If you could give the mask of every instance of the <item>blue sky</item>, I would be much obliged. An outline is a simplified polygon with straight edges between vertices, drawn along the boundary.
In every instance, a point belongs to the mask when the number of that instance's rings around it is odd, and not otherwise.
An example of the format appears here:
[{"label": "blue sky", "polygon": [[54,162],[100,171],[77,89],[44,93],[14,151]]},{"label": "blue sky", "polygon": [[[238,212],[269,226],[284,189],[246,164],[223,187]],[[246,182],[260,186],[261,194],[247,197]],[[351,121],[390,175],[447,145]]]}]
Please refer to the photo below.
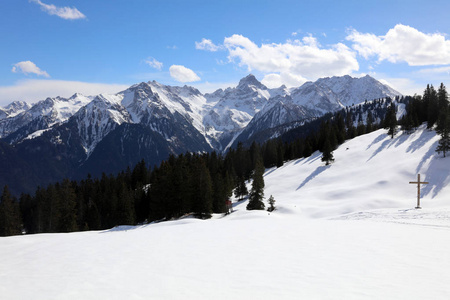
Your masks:
[{"label": "blue sky", "polygon": [[251,73],[268,86],[275,87],[280,85],[299,86],[306,81],[328,76],[352,75],[357,76],[369,74],[406,94],[421,93],[427,83],[448,85],[450,81],[450,1],[263,1],[225,1],[217,1],[71,0],[0,0],[0,106],[15,100],[37,101],[49,96],[69,96],[77,91],[86,95],[118,92],[135,83],[154,80],[169,85],[191,85],[209,93],[220,87],[235,86],[241,78]]}]

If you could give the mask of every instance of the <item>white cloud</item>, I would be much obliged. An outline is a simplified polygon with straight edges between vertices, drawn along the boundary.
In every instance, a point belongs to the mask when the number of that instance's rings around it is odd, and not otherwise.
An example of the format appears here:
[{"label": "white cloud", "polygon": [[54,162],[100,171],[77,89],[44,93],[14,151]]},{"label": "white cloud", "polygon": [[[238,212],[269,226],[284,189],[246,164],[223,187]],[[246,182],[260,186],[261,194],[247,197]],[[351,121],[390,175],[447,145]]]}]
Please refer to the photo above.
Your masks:
[{"label": "white cloud", "polygon": [[46,4],[42,2],[39,0],[28,0],[31,2],[38,3],[36,4],[40,5],[41,9],[51,15],[55,15],[61,18],[68,20],[83,19],[87,17],[77,9],[74,6],[73,8],[67,7],[58,7],[52,4]]},{"label": "white cloud", "polygon": [[321,47],[316,38],[308,35],[301,40],[288,41],[282,44],[263,44],[259,46],[244,36],[235,34],[235,35],[225,38],[224,45],[229,52],[228,59],[233,62],[237,61],[238,65],[243,67],[247,67],[249,71],[256,70],[266,74],[265,81],[274,83],[278,81],[290,86],[298,85],[298,82],[304,82],[305,78],[312,80],[322,77],[329,76],[337,76],[349,74],[359,69],[359,65],[356,59],[356,53],[342,43],[335,44],[327,49]]},{"label": "white cloud", "polygon": [[385,60],[394,63],[401,62],[405,62],[412,66],[439,65],[450,64],[450,40],[446,40],[444,34],[429,34],[423,33],[409,26],[399,24],[389,30],[385,36],[379,36],[369,33],[361,33],[353,29],[346,39],[355,43],[351,46],[362,56],[367,59],[372,56],[378,56],[378,62]]},{"label": "white cloud", "polygon": [[389,78],[387,77],[383,79],[378,79],[380,82],[389,86],[404,95],[408,95],[412,96],[415,94],[421,95],[423,91],[424,87],[423,85],[416,82],[408,78]]},{"label": "white cloud", "polygon": [[417,73],[422,74],[443,74],[450,75],[450,66],[444,66],[446,67],[432,68],[428,68],[417,71]]},{"label": "white cloud", "polygon": [[212,83],[208,82],[201,82],[203,83],[192,84],[192,86],[196,88],[202,92],[203,94],[206,93],[212,93],[219,89],[224,89],[231,87],[235,87],[237,86],[237,82],[216,82]]},{"label": "white cloud", "polygon": [[145,63],[154,68],[158,70],[161,70],[163,66],[163,63],[156,60],[155,58],[149,57],[146,61],[145,59]]},{"label": "white cloud", "polygon": [[22,73],[26,75],[31,74],[29,73],[35,74],[39,76],[50,77],[48,73],[47,72],[42,70],[38,67],[33,62],[29,61],[23,61],[17,63],[13,65],[13,67],[11,71],[14,73]]},{"label": "white cloud", "polygon": [[55,96],[69,97],[75,93],[81,93],[85,95],[96,95],[102,93],[107,93],[111,94],[119,92],[128,88],[130,85],[115,84],[93,83],[74,81],[54,80],[32,79],[25,80],[21,80],[10,86],[0,86],[0,106],[7,105],[13,101],[20,100],[30,102],[36,102],[44,99],[48,97],[57,97]]},{"label": "white cloud", "polygon": [[222,46],[215,45],[211,40],[203,38],[201,42],[195,42],[196,49],[201,50],[209,51],[211,52],[215,52],[223,48],[222,47]]},{"label": "white cloud", "polygon": [[193,71],[192,70],[180,65],[172,65],[169,70],[172,78],[179,82],[192,82],[199,81],[201,80],[199,76]]},{"label": "white cloud", "polygon": [[296,75],[289,73],[274,74],[272,73],[273,74],[268,74],[264,76],[264,77],[261,81],[264,85],[270,88],[276,88],[285,85],[289,87],[296,87],[300,86],[305,83],[307,79],[301,76]]}]

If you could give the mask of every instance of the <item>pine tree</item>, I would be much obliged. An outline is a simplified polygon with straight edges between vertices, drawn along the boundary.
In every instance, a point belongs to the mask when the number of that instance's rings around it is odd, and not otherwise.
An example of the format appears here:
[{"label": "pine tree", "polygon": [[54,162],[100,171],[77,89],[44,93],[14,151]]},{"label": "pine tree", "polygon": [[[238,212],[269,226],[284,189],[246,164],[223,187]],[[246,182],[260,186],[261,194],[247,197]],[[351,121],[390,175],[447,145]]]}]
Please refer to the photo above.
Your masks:
[{"label": "pine tree", "polygon": [[197,217],[204,219],[211,217],[212,209],[212,182],[210,174],[203,159],[199,158],[196,162],[193,179],[194,179],[193,188],[193,211]]},{"label": "pine tree", "polygon": [[442,137],[439,141],[438,146],[436,150],[438,153],[443,152],[443,156],[446,157],[446,152],[450,151],[450,121],[448,101],[448,95],[445,86],[441,83],[440,87],[438,91],[438,96],[439,116],[437,120],[436,133]]},{"label": "pine tree", "polygon": [[396,109],[395,104],[392,102],[387,111],[385,116],[384,123],[384,128],[387,129],[388,129],[388,135],[390,135],[392,139],[396,133],[397,129]]},{"label": "pine tree", "polygon": [[427,85],[427,87],[424,93],[423,99],[427,104],[427,122],[428,120],[427,129],[431,129],[436,122],[438,118],[439,114],[439,106],[438,99],[436,91],[433,86],[434,85]]},{"label": "pine tree", "polygon": [[19,205],[12,196],[9,191],[8,186],[5,186],[2,194],[0,200],[0,236],[9,236],[14,235],[21,234],[21,222]]},{"label": "pine tree", "polygon": [[261,159],[259,157],[256,161],[256,166],[253,175],[253,179],[252,188],[250,193],[249,202],[247,206],[247,210],[263,210],[265,206],[263,202],[264,194],[264,180],[263,175],[265,170]]},{"label": "pine tree", "polygon": [[448,117],[447,113],[448,109],[448,95],[445,86],[441,83],[440,87],[438,91],[438,103],[439,113],[436,124],[437,123],[436,129],[437,133],[438,131],[442,132],[442,130],[445,130],[446,125]]},{"label": "pine tree", "polygon": [[441,137],[438,143],[436,150],[438,153],[443,152],[443,156],[446,157],[446,152],[450,152],[450,117],[448,113],[441,113],[440,120],[441,125],[440,123],[439,129],[436,129],[436,131]]},{"label": "pine tree", "polygon": [[270,206],[268,207],[267,211],[271,212],[275,210],[275,208],[274,203],[275,205],[275,200],[273,196],[271,195],[268,200],[268,202]]},{"label": "pine tree", "polygon": [[323,153],[321,161],[322,160],[327,165],[328,165],[335,160],[334,159],[332,152],[333,151],[330,143],[329,139],[326,139],[323,148]]},{"label": "pine tree", "polygon": [[76,214],[76,195],[68,179],[65,179],[59,186],[58,192],[60,200],[61,198],[60,205],[60,219],[58,223],[59,225],[58,232],[68,232],[77,231]]},{"label": "pine tree", "polygon": [[243,177],[239,177],[237,180],[237,186],[234,192],[236,198],[237,196],[238,200],[238,201],[242,201],[244,198],[244,197],[248,195],[248,191],[245,183],[245,179]]}]

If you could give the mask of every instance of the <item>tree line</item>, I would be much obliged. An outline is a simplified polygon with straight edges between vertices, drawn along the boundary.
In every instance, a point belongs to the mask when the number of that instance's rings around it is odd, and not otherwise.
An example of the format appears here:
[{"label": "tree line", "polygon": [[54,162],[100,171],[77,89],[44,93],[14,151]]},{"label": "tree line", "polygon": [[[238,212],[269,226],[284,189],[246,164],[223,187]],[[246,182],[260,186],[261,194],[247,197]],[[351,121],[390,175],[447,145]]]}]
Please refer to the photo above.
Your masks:
[{"label": "tree line", "polygon": [[[432,86],[427,86],[423,96],[384,98],[345,108],[335,113],[329,113],[287,133],[261,144],[254,142],[247,148],[242,143],[222,154],[216,152],[206,153],[185,153],[177,156],[172,155],[158,166],[149,167],[143,160],[133,167],[114,175],[102,174],[101,178],[92,178],[89,174],[84,180],[78,181],[65,180],[43,187],[38,187],[33,195],[23,193],[17,198],[12,195],[6,185],[0,199],[0,236],[24,233],[64,232],[108,229],[118,225],[131,225],[175,219],[189,214],[202,219],[210,218],[213,213],[227,213],[227,203],[233,193],[239,201],[249,197],[248,209],[264,209],[264,185],[263,174],[265,168],[280,167],[287,161],[309,156],[317,150],[322,152],[322,160],[327,164],[334,162],[333,151],[346,140],[382,128],[397,128],[398,123],[405,130],[412,130],[427,121],[431,129],[437,123],[436,130],[449,137],[450,127],[450,119],[445,88],[443,84],[437,93]],[[406,113],[401,120],[396,120],[396,108],[403,103],[406,108]],[[438,148],[446,154],[450,142],[443,143],[443,148]],[[248,192],[246,183],[253,178],[252,188]],[[270,207],[273,211],[274,198],[270,197]]]}]

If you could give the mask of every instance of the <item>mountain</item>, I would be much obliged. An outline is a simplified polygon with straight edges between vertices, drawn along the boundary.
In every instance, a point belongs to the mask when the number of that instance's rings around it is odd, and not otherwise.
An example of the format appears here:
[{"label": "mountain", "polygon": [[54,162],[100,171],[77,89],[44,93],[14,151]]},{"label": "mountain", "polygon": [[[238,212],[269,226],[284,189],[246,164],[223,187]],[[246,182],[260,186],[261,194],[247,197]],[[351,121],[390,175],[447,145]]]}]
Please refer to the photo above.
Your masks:
[{"label": "mountain", "polygon": [[[6,118],[0,119],[0,138],[4,138],[9,144],[14,144],[24,139],[29,135],[41,130],[45,130],[56,124],[65,122],[82,107],[88,104],[92,99],[79,94],[74,94],[73,96],[67,99],[62,97],[48,98],[31,106],[20,102],[14,102],[8,106],[11,112]],[[15,108],[11,111],[11,105]]]},{"label": "mountain", "polygon": [[[320,161],[320,153],[315,153],[310,157],[288,162],[283,167],[267,169],[264,177],[266,201],[270,195],[274,195],[276,211],[246,211],[247,199],[240,202],[233,199],[234,212],[229,215],[217,214],[210,220],[202,220],[189,217],[163,222],[134,226],[118,226],[108,230],[67,233],[38,234],[0,238],[0,256],[2,260],[2,299],[129,299],[131,294],[137,299],[312,299],[449,299],[448,283],[450,264],[448,257],[450,218],[449,200],[450,188],[450,159],[434,153],[439,138],[434,132],[422,127],[411,135],[398,133],[392,140],[382,129],[346,142],[334,151],[336,161],[329,167]],[[417,186],[407,183],[417,178],[417,173],[430,184],[422,185],[422,209],[413,209],[416,205]]]},{"label": "mountain", "polygon": [[205,97],[210,105],[210,107],[207,107],[204,116],[204,121],[206,133],[210,140],[216,140],[216,148],[223,151],[233,139],[251,120],[256,113],[264,107],[271,96],[270,90],[261,83],[253,75],[249,75],[241,80],[236,88],[228,88],[225,90],[219,90],[211,94],[206,94]]},{"label": "mountain", "polygon": [[[31,106],[23,102],[16,102],[0,110],[0,135],[4,147],[12,147],[5,152],[23,159],[13,161],[0,178],[0,183],[14,185],[16,191],[20,189],[22,179],[7,174],[24,174],[24,168],[35,170],[26,177],[34,184],[46,184],[59,177],[84,178],[88,172],[96,176],[104,172],[117,172],[138,162],[143,158],[151,165],[158,164],[172,154],[191,152],[225,151],[239,141],[253,141],[264,142],[323,114],[370,99],[395,96],[400,94],[370,77],[354,78],[349,76],[326,78],[306,83],[297,89],[289,89],[284,86],[276,89],[268,89],[251,74],[241,79],[237,87],[218,90],[213,93],[203,95],[199,90],[188,86],[179,87],[163,85],[155,81],[139,83],[114,95],[103,94],[87,97],[77,93],[69,98],[48,98]],[[8,161],[8,155],[2,158]],[[18,172],[7,172],[13,169]]]},{"label": "mountain", "polygon": [[31,108],[31,104],[28,103],[23,101],[15,101],[10,104],[4,108],[0,107],[0,120],[5,119],[10,117],[14,117],[14,116]]},{"label": "mountain", "polygon": [[388,97],[392,98],[401,94],[388,86],[384,85],[375,79],[368,75],[361,78],[353,78],[348,75],[340,77],[322,78],[314,82],[307,82],[298,88],[292,91],[291,95],[295,103],[317,112],[319,114],[325,113],[356,104],[369,100]]},{"label": "mountain", "polygon": [[296,126],[300,125],[307,121],[321,116],[326,113],[333,112],[357,104],[370,100],[389,97],[393,98],[402,94],[383,84],[368,75],[361,78],[353,78],[347,75],[340,77],[322,78],[314,82],[308,82],[297,88],[280,94],[269,99],[265,106],[261,110],[257,112],[249,123],[235,139],[233,146],[240,142],[245,142],[248,146],[252,141],[263,142],[262,136],[266,135],[266,139],[277,137]]}]

